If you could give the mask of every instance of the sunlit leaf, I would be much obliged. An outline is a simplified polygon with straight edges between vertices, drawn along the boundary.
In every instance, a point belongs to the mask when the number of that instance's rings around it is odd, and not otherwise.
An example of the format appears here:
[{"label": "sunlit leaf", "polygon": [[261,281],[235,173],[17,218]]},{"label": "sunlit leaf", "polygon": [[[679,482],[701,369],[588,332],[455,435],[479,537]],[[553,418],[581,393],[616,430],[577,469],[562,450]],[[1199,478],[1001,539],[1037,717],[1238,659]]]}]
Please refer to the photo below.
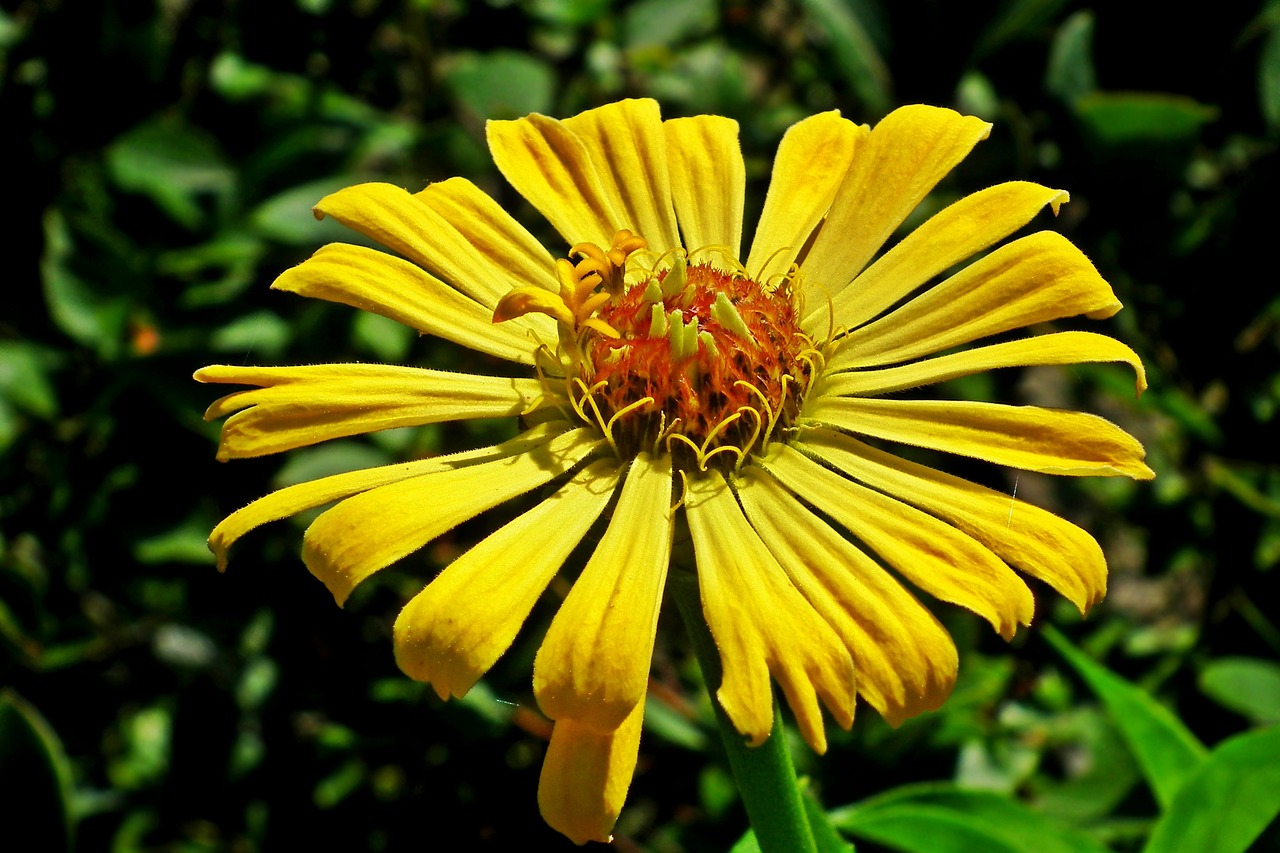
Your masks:
[{"label": "sunlit leaf", "polygon": [[1150,695],[1111,672],[1079,651],[1053,626],[1044,626],[1043,635],[1067,661],[1105,705],[1128,744],[1162,808],[1168,808],[1184,783],[1202,764],[1207,750],[1169,709],[1155,701]]},{"label": "sunlit leaf", "polygon": [[1257,724],[1280,723],[1280,664],[1270,660],[1244,657],[1229,657],[1210,661],[1200,673],[1199,686],[1204,693],[1225,707],[1241,714]]},{"label": "sunlit leaf", "polygon": [[469,53],[453,57],[444,79],[453,95],[472,116],[483,119],[511,119],[535,112],[551,113],[555,82],[554,72],[546,62],[529,54],[500,50],[485,54]]},{"label": "sunlit leaf", "polygon": [[1243,853],[1280,812],[1280,726],[1242,734],[1219,745],[1179,791],[1155,825],[1144,853]]}]

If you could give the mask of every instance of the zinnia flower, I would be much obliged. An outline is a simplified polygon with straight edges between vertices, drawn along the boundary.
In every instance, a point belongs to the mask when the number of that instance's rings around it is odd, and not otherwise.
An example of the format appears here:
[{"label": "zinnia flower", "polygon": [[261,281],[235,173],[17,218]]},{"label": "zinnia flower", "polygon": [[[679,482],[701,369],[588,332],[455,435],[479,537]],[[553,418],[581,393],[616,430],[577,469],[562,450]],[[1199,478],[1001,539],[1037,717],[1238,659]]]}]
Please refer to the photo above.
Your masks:
[{"label": "zinnia flower", "polygon": [[990,131],[985,121],[926,105],[899,108],[869,130],[830,111],[796,123],[780,143],[763,212],[743,256],[744,166],[734,121],[710,115],[662,121],[655,101],[630,99],[559,120],[539,115],[487,124],[488,144],[499,170],[566,240],[550,252],[477,186],[456,177],[412,193],[388,184],[361,184],[326,197],[314,208],[397,253],[334,243],[278,278],[273,287],[369,310],[527,370],[524,379],[369,364],[203,368],[198,381],[256,386],[218,399],[205,417],[225,416],[219,458],[253,457],[371,431],[472,418],[519,417],[525,431],[497,446],[332,476],[279,490],[228,516],[209,539],[221,566],[231,543],[257,525],[337,501],[305,531],[303,561],[342,604],[359,582],[479,513],[544,486],[547,497],[460,556],[404,607],[394,626],[399,667],[446,697],[464,695],[508,647],[548,583],[598,521],[603,530],[543,640],[534,666],[534,694],[554,726],[538,793],[544,819],[573,840],[608,839],[633,774],[659,609],[677,530],[690,537],[704,615],[720,653],[724,675],[716,696],[739,732],[756,745],[773,729],[772,679],[778,682],[807,744],[821,753],[826,745],[821,705],[841,727],[851,726],[857,693],[892,723],[940,705],[952,688],[958,659],[950,636],[899,580],[981,615],[1006,639],[1033,617],[1033,595],[1014,569],[1044,581],[1084,611],[1104,596],[1107,567],[1089,534],[1043,509],[892,454],[885,446],[911,445],[1026,470],[1068,475],[1152,477],[1137,440],[1093,414],[981,402],[944,402],[900,393],[993,368],[1092,362],[1127,362],[1144,388],[1143,367],[1133,350],[1108,337],[1074,330],[1021,338],[1003,333],[1076,315],[1105,319],[1122,306],[1087,258],[1057,232],[1035,232],[982,254],[1068,195],[1030,182],[1008,182],[962,198],[880,253],[921,199]]}]

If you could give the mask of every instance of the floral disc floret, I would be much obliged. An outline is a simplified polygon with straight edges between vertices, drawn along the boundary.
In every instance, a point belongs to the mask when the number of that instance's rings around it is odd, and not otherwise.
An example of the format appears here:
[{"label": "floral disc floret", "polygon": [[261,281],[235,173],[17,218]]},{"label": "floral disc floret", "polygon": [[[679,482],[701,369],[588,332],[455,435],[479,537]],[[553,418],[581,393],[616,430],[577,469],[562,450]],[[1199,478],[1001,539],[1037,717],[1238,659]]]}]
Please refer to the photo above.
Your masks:
[{"label": "floral disc floret", "polygon": [[789,277],[764,285],[713,248],[691,254],[676,249],[646,265],[645,242],[628,231],[620,231],[608,252],[593,244],[574,245],[571,253],[584,258],[578,263],[558,261],[559,295],[519,287],[498,305],[495,321],[535,311],[558,319],[562,346],[554,364],[562,369],[576,415],[602,429],[622,459],[666,446],[678,459],[705,470],[710,465],[726,470],[763,451],[770,437],[795,419],[819,355],[811,339],[802,331]]}]

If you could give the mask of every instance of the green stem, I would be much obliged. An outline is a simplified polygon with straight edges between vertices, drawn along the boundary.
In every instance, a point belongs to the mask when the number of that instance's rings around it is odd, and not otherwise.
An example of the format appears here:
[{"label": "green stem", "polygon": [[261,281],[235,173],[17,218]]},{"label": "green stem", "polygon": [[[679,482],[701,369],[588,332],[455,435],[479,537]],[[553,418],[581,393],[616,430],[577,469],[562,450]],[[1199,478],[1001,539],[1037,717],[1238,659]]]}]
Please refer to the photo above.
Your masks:
[{"label": "green stem", "polygon": [[778,708],[775,701],[773,732],[760,747],[749,747],[719,703],[716,692],[723,678],[719,653],[703,615],[695,574],[673,568],[668,583],[692,641],[716,715],[728,759],[758,844],[762,853],[816,853],[817,849],[796,778]]}]

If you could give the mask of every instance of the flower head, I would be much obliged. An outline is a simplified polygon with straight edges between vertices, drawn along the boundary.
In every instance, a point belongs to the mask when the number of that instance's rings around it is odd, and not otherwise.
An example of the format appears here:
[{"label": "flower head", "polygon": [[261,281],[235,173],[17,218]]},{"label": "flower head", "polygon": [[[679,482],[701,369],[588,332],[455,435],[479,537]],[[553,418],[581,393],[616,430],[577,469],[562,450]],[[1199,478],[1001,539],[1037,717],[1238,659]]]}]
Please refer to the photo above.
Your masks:
[{"label": "flower head", "polygon": [[1140,392],[1146,383],[1138,356],[1111,337],[1071,331],[1016,338],[1003,333],[1075,315],[1110,317],[1121,305],[1083,253],[1053,231],[1032,232],[962,265],[1068,198],[1065,192],[1025,182],[1004,183],[956,201],[882,253],[890,237],[921,200],[990,130],[981,120],[925,105],[898,109],[869,130],[831,112],[801,120],[782,139],[761,219],[743,259],[744,168],[734,121],[712,115],[662,121],[655,101],[618,102],[562,121],[539,115],[488,124],[488,142],[499,170],[566,240],[552,254],[482,191],[461,178],[436,183],[415,194],[381,183],[351,187],[323,199],[316,208],[397,253],[335,243],[279,277],[274,287],[370,310],[487,355],[527,366],[525,379],[364,364],[269,368],[214,366],[197,371],[199,381],[257,386],[217,400],[206,417],[226,416],[219,458],[256,456],[373,430],[471,418],[520,417],[525,431],[499,445],[324,478],[277,491],[228,516],[210,536],[221,565],[232,541],[260,524],[336,501],[305,532],[303,560],[341,604],[359,582],[470,517],[537,488],[549,496],[460,556],[404,607],[395,625],[395,653],[401,668],[445,697],[463,695],[507,649],[543,590],[594,525],[603,530],[540,646],[533,675],[537,704],[555,723],[538,794],[545,819],[576,842],[608,838],[633,772],[659,608],[677,529],[689,531],[704,615],[719,649],[725,676],[716,696],[750,743],[764,741],[773,726],[772,681],[778,681],[807,743],[825,750],[822,705],[841,727],[852,725],[856,693],[893,723],[941,704],[952,688],[958,660],[950,636],[899,580],[981,615],[1005,638],[1032,619],[1033,597],[1015,569],[1046,582],[1084,611],[1106,592],[1104,555],[1089,534],[1047,511],[895,455],[882,447],[907,444],[1050,474],[1151,477],[1138,442],[1092,414],[975,402],[941,402],[900,393],[992,368],[1108,361],[1132,365]]}]

